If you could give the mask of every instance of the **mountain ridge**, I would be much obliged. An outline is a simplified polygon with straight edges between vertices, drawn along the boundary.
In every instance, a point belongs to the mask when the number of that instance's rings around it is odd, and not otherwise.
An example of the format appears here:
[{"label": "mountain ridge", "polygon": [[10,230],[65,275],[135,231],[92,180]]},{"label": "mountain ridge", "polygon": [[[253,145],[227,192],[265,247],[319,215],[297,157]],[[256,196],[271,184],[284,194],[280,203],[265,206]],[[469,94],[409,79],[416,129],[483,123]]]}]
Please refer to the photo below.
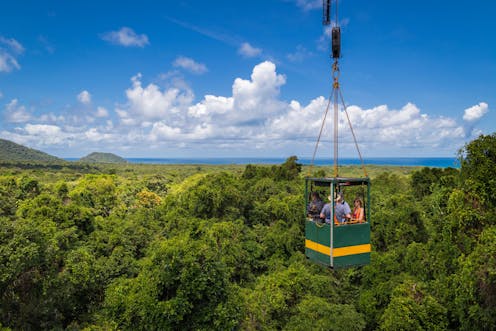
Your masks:
[{"label": "mountain ridge", "polygon": [[94,152],[93,152],[80,159],[79,158],[79,162],[98,163],[127,163],[127,160],[117,155],[112,153]]},{"label": "mountain ridge", "polygon": [[0,161],[28,162],[67,162],[62,159],[39,150],[33,149],[20,144],[18,144],[9,140],[3,139],[0,138]]}]

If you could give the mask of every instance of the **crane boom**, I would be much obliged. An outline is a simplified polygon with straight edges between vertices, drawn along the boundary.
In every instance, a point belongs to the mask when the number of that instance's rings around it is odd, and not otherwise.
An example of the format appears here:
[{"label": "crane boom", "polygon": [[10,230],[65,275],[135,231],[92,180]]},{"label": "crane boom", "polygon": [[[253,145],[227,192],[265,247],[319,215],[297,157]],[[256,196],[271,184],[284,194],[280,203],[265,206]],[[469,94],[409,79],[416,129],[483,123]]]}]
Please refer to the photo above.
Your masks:
[{"label": "crane boom", "polygon": [[323,0],[323,25],[328,26],[326,25],[330,25],[331,21],[330,13],[331,1],[332,0]]},{"label": "crane boom", "polygon": [[[334,0],[336,1],[335,8],[335,22],[331,30],[331,47],[332,53],[331,55],[334,60],[341,58],[341,33],[339,25],[338,16],[338,0]],[[332,20],[331,13],[331,4],[332,0],[323,0],[323,26],[327,26],[331,25]]]}]

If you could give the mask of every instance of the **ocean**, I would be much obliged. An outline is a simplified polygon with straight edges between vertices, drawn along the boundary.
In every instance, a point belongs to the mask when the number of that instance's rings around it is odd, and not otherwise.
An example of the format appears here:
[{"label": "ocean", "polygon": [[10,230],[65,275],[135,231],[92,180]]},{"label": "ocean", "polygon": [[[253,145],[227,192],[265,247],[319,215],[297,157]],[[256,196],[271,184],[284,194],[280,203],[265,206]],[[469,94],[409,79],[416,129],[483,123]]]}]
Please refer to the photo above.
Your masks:
[{"label": "ocean", "polygon": [[[282,164],[287,158],[282,158],[238,157],[227,158],[221,157],[218,158],[126,158],[127,161],[131,163],[154,164],[206,164],[210,165],[233,164]],[[404,166],[416,166],[437,167],[444,168],[448,167],[459,168],[459,160],[456,158],[442,157],[394,157],[390,158],[367,158],[363,160],[366,165],[381,165]],[[360,165],[360,160],[355,158],[344,158],[339,161],[339,165]],[[333,161],[328,159],[316,159],[313,165],[332,165]],[[302,158],[297,161],[308,166],[311,162],[311,158]],[[78,159],[71,158],[66,160],[74,161]]]}]

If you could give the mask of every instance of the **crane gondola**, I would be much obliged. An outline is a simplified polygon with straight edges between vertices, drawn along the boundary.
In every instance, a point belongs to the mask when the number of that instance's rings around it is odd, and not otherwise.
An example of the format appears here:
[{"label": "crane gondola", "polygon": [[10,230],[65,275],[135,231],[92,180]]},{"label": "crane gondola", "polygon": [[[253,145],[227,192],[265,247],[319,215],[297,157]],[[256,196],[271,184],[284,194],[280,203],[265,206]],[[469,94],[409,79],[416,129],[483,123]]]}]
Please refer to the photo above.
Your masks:
[{"label": "crane gondola", "polygon": [[[305,255],[312,261],[333,268],[337,268],[364,265],[370,263],[371,246],[370,241],[370,180],[366,172],[363,161],[341,92],[339,81],[339,68],[338,61],[341,56],[341,32],[338,19],[338,5],[336,0],[335,9],[335,23],[331,31],[331,56],[334,61],[332,66],[333,88],[324,117],[312,160],[313,161],[331,102],[333,100],[334,112],[334,176],[321,178],[311,177],[305,177],[305,194],[306,206],[310,205],[310,195],[316,192],[319,196],[328,197],[330,206],[330,219],[326,222],[321,219],[321,213],[310,213],[306,207],[305,212],[306,217],[305,226]],[[338,176],[338,137],[339,101],[341,101],[364,171],[364,177],[358,178],[342,177]],[[337,201],[338,196],[343,197],[355,197],[362,202],[363,216],[358,219],[351,218],[337,220],[336,215],[336,203],[343,203],[342,199]],[[323,0],[323,25],[331,25],[331,0]]]}]

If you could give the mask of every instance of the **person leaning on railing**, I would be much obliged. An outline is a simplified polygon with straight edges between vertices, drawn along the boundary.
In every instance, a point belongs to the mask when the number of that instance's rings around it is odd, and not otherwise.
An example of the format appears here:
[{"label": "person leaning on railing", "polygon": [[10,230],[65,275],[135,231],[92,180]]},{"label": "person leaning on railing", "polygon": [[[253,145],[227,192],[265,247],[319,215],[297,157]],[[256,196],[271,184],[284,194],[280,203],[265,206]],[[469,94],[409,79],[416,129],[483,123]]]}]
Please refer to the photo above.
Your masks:
[{"label": "person leaning on railing", "polygon": [[364,211],[363,204],[362,200],[358,197],[354,199],[354,207],[351,219],[351,222],[356,223],[363,223],[364,221],[365,216]]},{"label": "person leaning on railing", "polygon": [[307,216],[312,219],[319,218],[320,213],[324,205],[324,203],[317,192],[312,192],[311,195],[312,200],[310,202],[307,208]]}]

